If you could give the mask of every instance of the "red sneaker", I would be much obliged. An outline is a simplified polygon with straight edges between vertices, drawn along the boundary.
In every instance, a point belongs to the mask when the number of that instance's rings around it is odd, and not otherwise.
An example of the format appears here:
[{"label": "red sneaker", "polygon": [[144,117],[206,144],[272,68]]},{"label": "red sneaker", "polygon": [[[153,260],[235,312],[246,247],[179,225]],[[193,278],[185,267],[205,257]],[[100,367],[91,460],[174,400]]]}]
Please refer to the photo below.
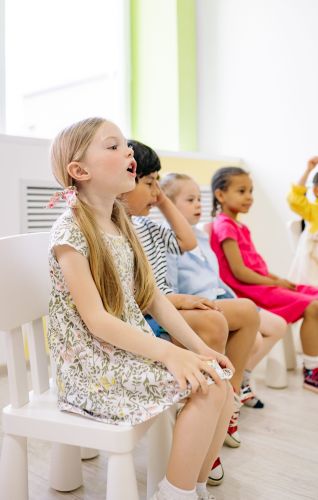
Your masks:
[{"label": "red sneaker", "polygon": [[238,430],[238,418],[240,413],[240,409],[242,405],[240,397],[234,392],[234,412],[230,420],[227,434],[224,443],[228,446],[232,448],[236,448],[240,446],[241,442]]},{"label": "red sneaker", "polygon": [[311,370],[309,370],[304,367],[303,370],[304,376],[304,380],[303,387],[308,390],[318,393],[318,367]]}]

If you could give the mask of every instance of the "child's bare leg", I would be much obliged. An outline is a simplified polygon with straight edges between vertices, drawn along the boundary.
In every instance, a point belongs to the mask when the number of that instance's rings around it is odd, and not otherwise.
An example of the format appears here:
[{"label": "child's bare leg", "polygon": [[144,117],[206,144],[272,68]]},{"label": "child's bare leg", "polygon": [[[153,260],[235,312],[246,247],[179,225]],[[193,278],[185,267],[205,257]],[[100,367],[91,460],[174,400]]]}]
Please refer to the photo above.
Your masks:
[{"label": "child's bare leg", "polygon": [[224,442],[225,436],[227,432],[229,420],[233,413],[233,390],[230,384],[226,382],[227,388],[227,394],[225,402],[221,412],[213,438],[209,449],[200,471],[198,482],[206,482],[210,472],[211,466],[219,455],[220,450]]},{"label": "child's bare leg", "polygon": [[191,310],[179,310],[179,312],[190,326],[203,341],[211,348],[221,353],[225,353],[225,347],[228,337],[228,324],[223,314],[214,310],[204,310],[195,309]]},{"label": "child's bare leg", "polygon": [[285,334],[287,330],[287,324],[285,320],[279,316],[263,309],[259,311],[260,319],[260,326],[259,328],[260,332],[257,337],[255,345],[256,349],[253,350],[246,365],[246,370],[252,371],[256,366],[270,351],[277,341],[281,339]]},{"label": "child's bare leg", "polygon": [[218,300],[218,304],[222,310],[227,321],[230,332],[226,348],[226,354],[233,364],[235,368],[235,373],[231,380],[231,383],[236,393],[240,392],[243,375],[246,364],[251,352],[256,336],[257,330],[259,326],[259,315],[254,303],[247,299],[235,299],[231,300]]},{"label": "child's bare leg", "polygon": [[[228,397],[227,385],[224,381],[221,386],[210,385],[208,394],[204,395],[200,392],[192,396],[183,409],[177,419],[174,431],[172,447],[166,476],[169,482],[180,489],[189,490],[194,489],[197,482],[204,461],[207,455],[216,431],[218,429],[220,417]],[[228,425],[231,411],[226,412],[227,419],[224,423],[224,429],[223,440],[225,436]],[[220,446],[224,442],[220,439]],[[208,469],[205,477],[208,477]]]},{"label": "child's bare leg", "polygon": [[302,323],[300,333],[302,344],[304,354],[311,356],[318,356],[318,301],[315,300],[307,307],[304,314],[304,318]]}]

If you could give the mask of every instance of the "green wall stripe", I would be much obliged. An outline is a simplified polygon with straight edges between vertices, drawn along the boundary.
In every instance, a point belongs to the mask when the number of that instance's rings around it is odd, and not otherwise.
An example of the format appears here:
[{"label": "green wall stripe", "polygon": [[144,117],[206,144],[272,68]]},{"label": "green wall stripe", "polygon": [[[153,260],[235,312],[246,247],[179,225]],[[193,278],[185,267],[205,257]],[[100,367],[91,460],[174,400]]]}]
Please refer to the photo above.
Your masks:
[{"label": "green wall stripe", "polygon": [[180,149],[191,150],[196,150],[196,127],[197,123],[196,112],[196,47],[195,0],[131,0],[131,101],[132,133],[134,137],[157,148],[176,150]]},{"label": "green wall stripe", "polygon": [[179,138],[181,150],[191,150],[195,151],[197,148],[197,97],[196,74],[196,11],[195,0],[177,0],[178,38],[178,59],[179,63],[178,67],[179,75]]}]

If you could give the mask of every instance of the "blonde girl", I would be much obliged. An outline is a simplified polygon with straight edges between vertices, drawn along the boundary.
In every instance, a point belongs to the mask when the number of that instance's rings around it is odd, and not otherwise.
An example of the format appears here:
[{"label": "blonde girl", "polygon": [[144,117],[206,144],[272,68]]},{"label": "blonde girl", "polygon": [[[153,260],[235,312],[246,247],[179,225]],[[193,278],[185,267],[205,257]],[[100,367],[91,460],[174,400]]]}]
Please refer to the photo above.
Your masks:
[{"label": "blonde girl", "polygon": [[[63,130],[55,139],[51,150],[53,173],[64,190],[53,198],[51,205],[59,198],[63,198],[69,206],[53,226],[50,243],[50,269],[52,281],[52,294],[50,304],[49,344],[57,365],[58,404],[61,410],[74,412],[108,423],[120,425],[135,425],[157,415],[176,402],[185,401],[184,406],[176,422],[171,454],[166,475],[159,485],[153,499],[159,500],[212,499],[205,485],[211,463],[217,455],[224,439],[233,407],[232,396],[227,383],[221,380],[230,377],[232,366],[226,357],[208,348],[190,328],[175,309],[155,288],[153,276],[141,247],[124,210],[115,198],[135,187],[136,164],[132,150],[116,125],[101,118],[91,118],[77,123]],[[141,311],[147,311],[189,350],[184,350],[166,341],[156,338],[145,322]]]}]

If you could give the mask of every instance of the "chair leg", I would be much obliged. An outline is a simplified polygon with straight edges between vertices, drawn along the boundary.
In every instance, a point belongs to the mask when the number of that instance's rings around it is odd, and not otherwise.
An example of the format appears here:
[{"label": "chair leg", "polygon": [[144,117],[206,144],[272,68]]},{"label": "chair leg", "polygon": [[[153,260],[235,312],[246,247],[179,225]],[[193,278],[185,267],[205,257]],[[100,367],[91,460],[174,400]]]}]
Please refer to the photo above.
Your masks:
[{"label": "chair leg", "polygon": [[274,345],[268,356],[267,362],[266,377],[265,382],[268,387],[276,388],[278,389],[287,387],[288,384],[287,379],[287,369],[286,365],[284,349],[282,339]]},{"label": "chair leg", "polygon": [[106,500],[139,500],[139,496],[138,491],[134,465],[133,461],[133,457],[131,453],[125,454],[117,454],[110,455],[108,459],[107,482]]},{"label": "chair leg", "polygon": [[296,359],[296,353],[294,341],[293,336],[292,326],[288,324],[288,329],[285,336],[284,335],[283,342],[285,355],[287,370],[292,370],[296,369],[297,364]]},{"label": "chair leg", "polygon": [[0,497],[6,500],[28,500],[28,470],[27,447],[27,438],[10,435],[4,435],[2,447],[0,467]]},{"label": "chair leg", "polygon": [[95,458],[98,456],[99,456],[99,451],[95,449],[89,448],[81,448],[81,459],[83,460],[87,460]]},{"label": "chair leg", "polygon": [[74,446],[57,443],[52,443],[51,453],[50,474],[49,482],[51,487],[56,490],[65,492],[74,490],[78,488],[83,484],[83,480],[81,464],[81,450],[79,446]]},{"label": "chair leg", "polygon": [[174,406],[157,417],[154,423],[148,431],[147,436],[148,449],[147,464],[147,498],[151,498],[155,491],[158,484],[165,475],[167,468],[172,444],[173,430],[176,418],[176,406]]}]

